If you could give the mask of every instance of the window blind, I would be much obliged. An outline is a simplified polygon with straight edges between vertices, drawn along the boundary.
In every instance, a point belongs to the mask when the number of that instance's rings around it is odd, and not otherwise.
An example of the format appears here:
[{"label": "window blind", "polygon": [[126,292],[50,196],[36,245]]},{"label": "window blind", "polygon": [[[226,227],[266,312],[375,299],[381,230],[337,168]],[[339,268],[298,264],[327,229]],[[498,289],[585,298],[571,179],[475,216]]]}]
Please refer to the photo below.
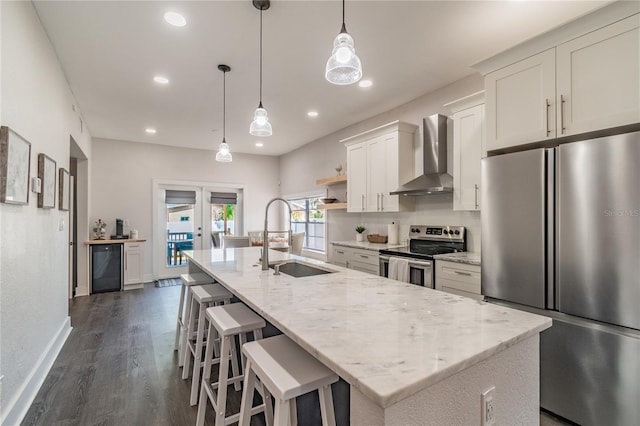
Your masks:
[{"label": "window blind", "polygon": [[172,190],[166,190],[165,197],[165,204],[196,204],[196,191]]},{"label": "window blind", "polygon": [[211,204],[237,204],[237,194],[235,193],[215,192],[211,192],[211,196],[210,200]]}]

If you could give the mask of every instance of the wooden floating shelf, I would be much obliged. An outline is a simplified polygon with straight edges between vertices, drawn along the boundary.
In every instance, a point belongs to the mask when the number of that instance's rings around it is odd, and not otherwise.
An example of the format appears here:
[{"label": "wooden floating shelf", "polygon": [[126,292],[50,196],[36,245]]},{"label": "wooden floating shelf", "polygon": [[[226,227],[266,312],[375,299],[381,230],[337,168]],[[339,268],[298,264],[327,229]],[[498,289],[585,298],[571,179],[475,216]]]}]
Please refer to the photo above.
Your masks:
[{"label": "wooden floating shelf", "polygon": [[332,209],[346,209],[347,207],[347,203],[345,202],[340,202],[340,203],[320,204],[316,207],[319,209],[331,210]]},{"label": "wooden floating shelf", "polygon": [[345,173],[345,175],[329,177],[325,178],[317,179],[316,181],[316,185],[331,185],[348,182],[347,181],[347,176]]}]

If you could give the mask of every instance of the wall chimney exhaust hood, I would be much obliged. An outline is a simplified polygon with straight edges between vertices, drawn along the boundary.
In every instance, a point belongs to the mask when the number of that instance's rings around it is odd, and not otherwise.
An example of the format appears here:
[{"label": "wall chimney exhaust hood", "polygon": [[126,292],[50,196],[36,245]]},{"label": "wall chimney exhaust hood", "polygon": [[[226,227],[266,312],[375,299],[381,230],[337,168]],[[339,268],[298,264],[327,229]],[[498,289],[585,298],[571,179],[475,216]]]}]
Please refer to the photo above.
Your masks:
[{"label": "wall chimney exhaust hood", "polygon": [[453,177],[447,173],[447,116],[436,114],[423,119],[423,145],[422,149],[423,163],[423,173],[418,177],[401,186],[396,190],[389,193],[393,195],[406,195],[417,196],[448,193],[453,193]]}]

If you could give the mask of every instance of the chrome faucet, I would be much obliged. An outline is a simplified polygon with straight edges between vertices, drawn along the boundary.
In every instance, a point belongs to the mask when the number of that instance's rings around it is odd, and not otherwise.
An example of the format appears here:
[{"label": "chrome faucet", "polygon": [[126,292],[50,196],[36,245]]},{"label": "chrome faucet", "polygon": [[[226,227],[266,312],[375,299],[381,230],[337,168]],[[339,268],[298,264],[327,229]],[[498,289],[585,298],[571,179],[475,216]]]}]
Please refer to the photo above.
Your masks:
[{"label": "chrome faucet", "polygon": [[[269,270],[268,249],[268,213],[270,205],[275,201],[279,200],[285,203],[288,208],[289,212],[289,218],[291,218],[292,210],[290,204],[284,198],[276,197],[269,201],[266,207],[265,212],[265,218],[263,236],[263,242],[262,265],[262,270]],[[290,248],[292,243],[291,238],[291,222],[290,222],[288,243]]]}]

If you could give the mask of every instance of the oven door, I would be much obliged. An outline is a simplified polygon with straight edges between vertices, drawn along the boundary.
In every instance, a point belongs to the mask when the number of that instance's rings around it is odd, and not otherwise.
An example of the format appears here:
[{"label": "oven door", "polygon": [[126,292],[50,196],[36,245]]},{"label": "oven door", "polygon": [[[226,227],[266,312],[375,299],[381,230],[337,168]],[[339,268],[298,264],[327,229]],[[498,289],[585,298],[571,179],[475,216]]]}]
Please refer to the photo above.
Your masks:
[{"label": "oven door", "polygon": [[[409,260],[409,283],[422,286],[429,288],[434,288],[434,275],[433,260],[421,260],[397,256],[400,258]],[[394,256],[381,255],[379,256],[380,262],[380,276],[387,277],[388,279],[389,262],[389,258]]]}]

